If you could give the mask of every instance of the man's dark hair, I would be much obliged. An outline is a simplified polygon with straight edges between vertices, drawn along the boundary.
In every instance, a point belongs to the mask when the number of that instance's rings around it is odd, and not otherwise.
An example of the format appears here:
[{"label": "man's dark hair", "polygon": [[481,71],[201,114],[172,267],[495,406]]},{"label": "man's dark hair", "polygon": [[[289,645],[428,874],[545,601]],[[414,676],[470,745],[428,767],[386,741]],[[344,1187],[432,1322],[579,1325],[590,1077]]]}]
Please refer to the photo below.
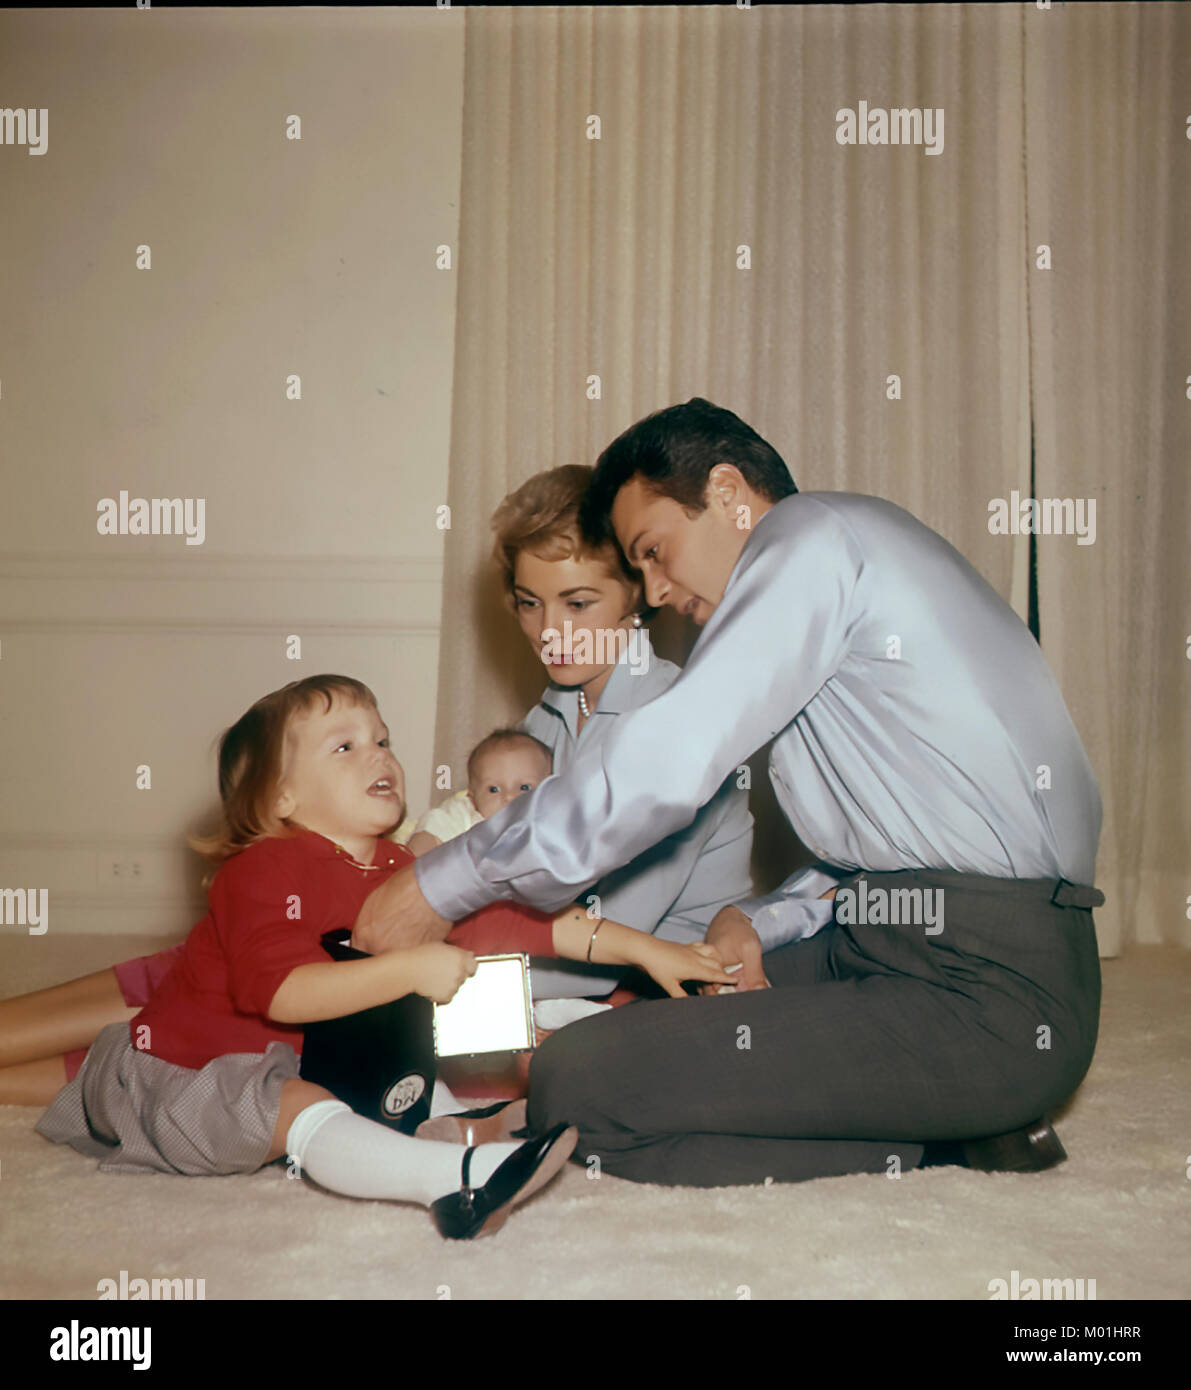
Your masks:
[{"label": "man's dark hair", "polygon": [[580,511],[580,525],[588,542],[599,545],[612,536],[610,513],[618,489],[637,476],[653,491],[672,499],[693,514],[705,510],[704,496],[710,471],[718,462],[736,465],[750,487],[773,504],[798,490],[783,459],[760,435],[731,411],[696,397],[687,402],[664,408],[633,424],[606,448],[600,456]]}]

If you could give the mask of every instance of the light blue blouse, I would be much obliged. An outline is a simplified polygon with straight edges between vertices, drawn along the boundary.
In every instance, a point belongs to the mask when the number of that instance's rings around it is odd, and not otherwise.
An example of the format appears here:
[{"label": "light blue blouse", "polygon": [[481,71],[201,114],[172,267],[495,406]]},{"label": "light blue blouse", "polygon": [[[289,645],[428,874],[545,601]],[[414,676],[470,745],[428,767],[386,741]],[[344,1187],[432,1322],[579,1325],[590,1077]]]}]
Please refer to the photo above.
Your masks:
[{"label": "light blue blouse", "polygon": [[[702,940],[713,917],[723,907],[750,895],[753,888],[750,864],[754,828],[746,790],[737,786],[735,776],[727,778],[689,826],[667,837],[608,874],[582,896],[599,895],[598,914],[668,940],[688,943]],[[646,631],[634,635],[634,649],[613,670],[594,709],[581,730],[577,730],[578,696],[575,690],[549,687],[520,725],[552,750],[556,775],[569,769],[581,751],[604,745],[622,715],[650,701],[674,684],[682,669],[655,654]],[[603,994],[614,988],[620,974],[577,962],[534,962],[532,987],[537,998]]]}]

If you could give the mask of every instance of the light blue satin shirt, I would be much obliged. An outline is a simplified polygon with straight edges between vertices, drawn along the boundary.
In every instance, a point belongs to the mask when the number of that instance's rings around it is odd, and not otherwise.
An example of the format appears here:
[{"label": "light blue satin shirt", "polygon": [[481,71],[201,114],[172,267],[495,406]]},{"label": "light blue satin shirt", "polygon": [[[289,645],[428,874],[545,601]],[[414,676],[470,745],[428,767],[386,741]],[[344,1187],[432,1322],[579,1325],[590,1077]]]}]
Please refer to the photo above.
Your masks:
[{"label": "light blue satin shirt", "polygon": [[773,738],[769,772],[785,817],[822,865],[796,874],[774,894],[741,902],[768,948],[818,928],[807,916],[808,876],[927,867],[989,876],[1093,881],[1101,814],[1098,785],[1053,675],[1027,627],[966,560],[940,536],[887,500],[847,493],[800,493],[779,502],[756,521],[718,604],[677,680],[651,702],[618,717],[606,739],[580,750],[571,765],[469,832],[417,859],[415,871],[425,899],[443,916],[455,920],[493,900],[512,897],[547,911],[559,910],[604,874],[685,826],[753,751]]}]

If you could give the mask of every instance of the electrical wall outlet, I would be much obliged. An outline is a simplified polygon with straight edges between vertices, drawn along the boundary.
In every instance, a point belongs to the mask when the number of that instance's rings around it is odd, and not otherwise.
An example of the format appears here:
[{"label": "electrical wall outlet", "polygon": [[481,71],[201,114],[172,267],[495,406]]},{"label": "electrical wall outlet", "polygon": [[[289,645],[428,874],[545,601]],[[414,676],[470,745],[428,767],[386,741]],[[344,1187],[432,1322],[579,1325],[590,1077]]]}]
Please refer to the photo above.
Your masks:
[{"label": "electrical wall outlet", "polygon": [[101,876],[105,884],[114,884],[126,887],[132,886],[144,879],[144,866],[140,859],[129,857],[107,857],[102,860]]}]

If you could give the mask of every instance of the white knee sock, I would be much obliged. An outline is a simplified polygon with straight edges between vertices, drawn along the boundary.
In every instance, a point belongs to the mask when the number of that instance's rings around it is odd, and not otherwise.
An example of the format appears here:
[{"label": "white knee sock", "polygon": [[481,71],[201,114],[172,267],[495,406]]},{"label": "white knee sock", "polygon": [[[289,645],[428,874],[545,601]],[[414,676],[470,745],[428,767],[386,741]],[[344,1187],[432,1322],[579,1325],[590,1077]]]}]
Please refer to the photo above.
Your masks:
[{"label": "white knee sock", "polygon": [[[462,1158],[467,1150],[462,1145],[412,1138],[357,1114],[341,1101],[328,1100],[315,1103],[298,1113],[287,1135],[287,1151],[315,1181],[332,1191],[359,1198],[414,1201],[426,1206],[461,1187]],[[472,1158],[470,1178],[472,1188],[484,1185],[499,1165],[521,1146],[517,1143],[490,1143],[479,1146]]]}]

